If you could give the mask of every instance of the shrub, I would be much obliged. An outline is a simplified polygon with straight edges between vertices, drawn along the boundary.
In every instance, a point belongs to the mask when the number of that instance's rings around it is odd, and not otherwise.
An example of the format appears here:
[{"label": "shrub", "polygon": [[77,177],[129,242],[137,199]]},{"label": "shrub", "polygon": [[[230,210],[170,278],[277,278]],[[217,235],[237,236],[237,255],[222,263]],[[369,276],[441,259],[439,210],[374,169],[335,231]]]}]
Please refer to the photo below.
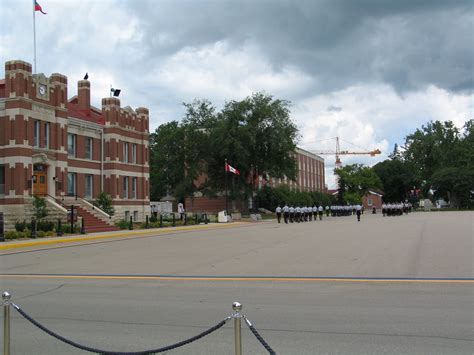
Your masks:
[{"label": "shrub", "polygon": [[39,220],[37,223],[37,231],[42,231],[46,232],[53,231],[55,228],[55,223],[52,221],[45,221]]},{"label": "shrub", "polygon": [[64,235],[64,233],[70,234],[79,233],[79,226],[74,224],[72,232],[70,224],[64,224],[60,227]]},{"label": "shrub", "polygon": [[21,222],[17,221],[15,223],[15,230],[18,232],[22,232],[26,230],[27,229],[27,225],[26,221]]},{"label": "shrub", "polygon": [[8,240],[12,240],[22,238],[29,238],[30,236],[30,232],[28,231],[9,231],[5,232],[5,239]]},{"label": "shrub", "polygon": [[115,221],[115,226],[116,226],[121,229],[128,229],[129,227],[129,221],[121,220],[116,222]]},{"label": "shrub", "polygon": [[115,212],[113,207],[112,206],[112,197],[108,194],[102,191],[94,202],[93,200],[93,204],[101,209],[108,214],[112,216]]}]

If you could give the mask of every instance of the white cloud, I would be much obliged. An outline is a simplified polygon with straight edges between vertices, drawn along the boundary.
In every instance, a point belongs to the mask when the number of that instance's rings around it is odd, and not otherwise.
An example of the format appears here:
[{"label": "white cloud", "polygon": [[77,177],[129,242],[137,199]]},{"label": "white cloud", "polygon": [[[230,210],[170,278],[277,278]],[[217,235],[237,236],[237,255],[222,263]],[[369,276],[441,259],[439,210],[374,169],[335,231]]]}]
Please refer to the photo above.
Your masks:
[{"label": "white cloud", "polygon": [[[403,143],[404,137],[430,120],[438,120],[442,121],[451,120],[460,128],[469,118],[474,106],[473,96],[465,94],[454,94],[430,85],[422,91],[408,93],[402,97],[395,92],[391,86],[370,84],[364,86],[355,86],[339,91],[324,95],[317,95],[298,102],[293,111],[293,117],[298,124],[302,133],[301,145],[306,149],[313,151],[322,150],[335,150],[335,140],[329,139],[337,136],[341,138],[341,150],[360,151],[369,151],[377,148],[381,150],[383,154],[373,157],[366,155],[355,155],[341,156],[342,164],[360,163],[371,165],[387,158],[393,148],[394,143]],[[332,171],[334,167],[334,156],[325,155],[327,183],[330,188],[334,188],[334,180]],[[329,109],[336,106],[342,110]]]},{"label": "white cloud", "polygon": [[165,60],[163,64],[154,70],[154,76],[166,88],[187,99],[200,98],[207,98],[214,102],[221,103],[225,100],[241,99],[258,91],[264,91],[280,97],[287,97],[303,91],[310,86],[313,80],[295,67],[287,66],[277,69],[273,68],[270,62],[266,59],[255,45],[248,43],[241,47],[233,48],[225,40],[197,48],[193,47],[186,47]]}]

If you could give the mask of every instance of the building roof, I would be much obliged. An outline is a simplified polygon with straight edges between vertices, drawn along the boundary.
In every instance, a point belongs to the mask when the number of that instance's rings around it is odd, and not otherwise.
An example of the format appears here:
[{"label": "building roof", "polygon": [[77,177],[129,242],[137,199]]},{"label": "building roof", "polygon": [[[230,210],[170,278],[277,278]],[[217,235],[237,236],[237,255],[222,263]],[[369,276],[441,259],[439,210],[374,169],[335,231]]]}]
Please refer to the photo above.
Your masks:
[{"label": "building roof", "polygon": [[78,100],[77,96],[70,99],[67,105],[68,112],[68,116],[71,117],[87,121],[92,122],[103,125],[105,124],[105,120],[102,115],[102,112],[98,109],[92,106],[90,109],[80,109],[78,105]]}]

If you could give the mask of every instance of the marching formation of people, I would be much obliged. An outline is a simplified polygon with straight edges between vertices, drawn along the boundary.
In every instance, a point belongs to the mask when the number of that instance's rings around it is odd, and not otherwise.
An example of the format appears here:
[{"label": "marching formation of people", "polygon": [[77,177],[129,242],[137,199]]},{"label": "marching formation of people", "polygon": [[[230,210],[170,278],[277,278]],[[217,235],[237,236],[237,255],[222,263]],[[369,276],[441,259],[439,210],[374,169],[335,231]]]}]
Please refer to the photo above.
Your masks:
[{"label": "marching formation of people", "polygon": [[[364,213],[364,207],[360,205],[327,205],[323,207],[321,204],[310,207],[289,206],[286,204],[282,207],[279,205],[275,210],[278,222],[281,223],[282,216],[285,224],[294,223],[322,220],[324,214],[327,216],[338,217],[356,215],[359,222],[362,214]],[[412,204],[408,202],[402,202],[398,203],[382,203],[382,212],[383,216],[399,216],[405,214],[407,214],[412,211]],[[375,207],[372,213],[375,214]]]},{"label": "marching formation of people", "polygon": [[409,202],[400,202],[398,203],[383,203],[382,206],[382,212],[383,216],[400,216],[404,214],[407,214],[412,211],[412,204]]},{"label": "marching formation of people", "polygon": [[309,207],[289,206],[286,203],[283,208],[279,205],[275,210],[278,222],[281,223],[282,216],[285,224],[294,223],[322,220],[325,212],[327,217],[331,216],[336,217],[353,215],[357,215],[358,221],[360,221],[360,215],[363,214],[363,206],[359,205],[349,205],[345,206],[341,205],[321,206],[323,205]]}]

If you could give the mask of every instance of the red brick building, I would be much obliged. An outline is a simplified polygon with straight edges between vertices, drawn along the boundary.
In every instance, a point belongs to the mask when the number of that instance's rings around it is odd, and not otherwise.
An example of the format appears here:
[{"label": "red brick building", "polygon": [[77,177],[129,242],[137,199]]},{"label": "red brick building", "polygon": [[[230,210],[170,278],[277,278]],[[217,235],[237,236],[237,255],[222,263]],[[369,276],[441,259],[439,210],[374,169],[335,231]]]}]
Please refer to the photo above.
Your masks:
[{"label": "red brick building", "polygon": [[[259,176],[256,184],[259,189],[266,185],[273,187],[286,186],[293,190],[305,191],[309,192],[314,191],[318,191],[325,192],[325,172],[324,159],[317,155],[299,148],[295,150],[294,156],[297,162],[298,174],[294,181],[287,178],[276,178]],[[198,192],[191,198],[186,198],[185,205],[188,212],[204,212],[214,213],[225,209],[225,196],[220,196],[216,198],[209,198],[204,196]],[[249,201],[233,201],[233,206],[229,200],[229,211],[236,210],[242,212],[247,211],[252,208],[253,199],[249,199]],[[196,183],[204,182],[205,177],[200,177]]]},{"label": "red brick building", "polygon": [[90,93],[91,85],[88,80],[78,81],[78,95],[68,100],[67,77],[54,72],[49,78],[42,74],[32,74],[31,64],[21,61],[10,61],[5,63],[5,79],[0,81],[0,212],[4,212],[7,228],[15,221],[32,218],[32,195],[40,195],[46,198],[51,212],[60,216],[65,215],[62,206],[77,202],[85,209],[91,209],[89,201],[104,191],[112,196],[115,214],[111,220],[131,217],[140,222],[149,212],[149,110],[141,107],[134,110],[129,107],[122,108],[117,97],[103,98],[101,109],[91,106]]}]

